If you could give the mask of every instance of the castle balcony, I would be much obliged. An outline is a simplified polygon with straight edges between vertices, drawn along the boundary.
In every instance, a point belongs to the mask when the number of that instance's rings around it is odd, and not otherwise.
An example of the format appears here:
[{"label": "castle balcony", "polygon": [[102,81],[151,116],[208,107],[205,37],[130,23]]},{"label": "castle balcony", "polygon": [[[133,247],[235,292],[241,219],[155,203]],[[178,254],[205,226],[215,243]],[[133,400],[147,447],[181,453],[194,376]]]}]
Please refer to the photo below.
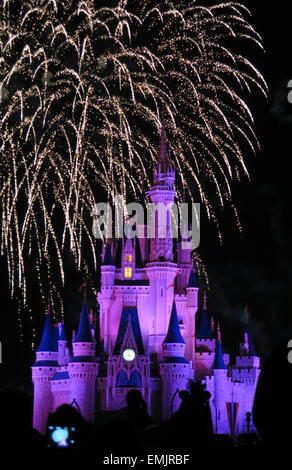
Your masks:
[{"label": "castle balcony", "polygon": [[157,280],[157,278],[161,278],[165,279],[169,277],[169,275],[176,276],[177,272],[177,264],[170,261],[153,261],[146,264],[146,272],[148,277],[151,279],[151,276],[154,276]]}]

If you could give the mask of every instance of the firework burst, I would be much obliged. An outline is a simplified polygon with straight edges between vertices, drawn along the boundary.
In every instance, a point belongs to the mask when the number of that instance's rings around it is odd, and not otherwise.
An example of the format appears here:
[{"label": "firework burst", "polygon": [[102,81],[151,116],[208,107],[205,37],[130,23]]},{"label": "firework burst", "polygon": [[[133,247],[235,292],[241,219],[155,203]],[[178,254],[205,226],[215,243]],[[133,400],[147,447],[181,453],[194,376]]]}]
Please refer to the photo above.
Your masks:
[{"label": "firework burst", "polygon": [[[256,87],[265,95],[266,86],[263,78],[252,63],[237,50],[248,44],[262,48],[261,39],[249,23],[249,11],[240,4],[232,2],[213,5],[208,7],[187,1],[115,0],[108,2],[89,0],[30,0],[24,1],[2,0],[0,21],[0,77],[2,98],[0,108],[1,187],[0,192],[1,216],[1,251],[7,255],[11,291],[21,288],[24,301],[32,260],[43,292],[52,291],[58,282],[64,283],[64,254],[67,249],[72,253],[78,269],[89,273],[89,259],[96,265],[96,256],[89,215],[96,199],[112,198],[116,194],[137,197],[145,182],[150,185],[153,164],[156,159],[161,122],[161,106],[164,105],[168,141],[171,147],[178,178],[177,194],[188,193],[190,198],[198,194],[210,218],[216,221],[216,207],[231,202],[231,182],[248,173],[243,156],[243,147],[255,153],[257,145],[252,115],[247,103],[247,95]],[[216,192],[215,203],[211,195]]]}]

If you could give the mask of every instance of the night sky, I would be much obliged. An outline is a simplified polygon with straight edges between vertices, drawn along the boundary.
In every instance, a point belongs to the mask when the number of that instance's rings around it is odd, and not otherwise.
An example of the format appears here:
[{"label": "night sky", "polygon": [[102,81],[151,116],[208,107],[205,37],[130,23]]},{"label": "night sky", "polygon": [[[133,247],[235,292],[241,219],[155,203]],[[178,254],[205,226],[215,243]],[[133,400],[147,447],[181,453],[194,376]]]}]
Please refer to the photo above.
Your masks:
[{"label": "night sky", "polygon": [[[263,357],[267,356],[282,338],[292,335],[292,264],[290,208],[291,174],[289,168],[292,128],[292,105],[287,101],[288,89],[287,85],[292,76],[292,57],[285,53],[290,43],[290,25],[284,2],[270,3],[243,1],[251,9],[253,16],[251,22],[263,38],[266,54],[250,58],[255,62],[267,81],[270,91],[269,99],[265,100],[256,93],[252,95],[251,109],[254,113],[256,122],[256,132],[262,148],[257,157],[247,155],[245,159],[252,181],[245,180],[233,186],[234,203],[238,209],[243,231],[242,238],[228,210],[222,215],[223,247],[219,243],[216,230],[202,217],[200,254],[205,264],[210,282],[210,292],[208,296],[208,309],[221,321],[223,349],[227,352],[238,352],[244,319],[244,305],[248,303],[251,327],[256,351]],[[24,345],[20,345],[15,302],[10,301],[5,262],[1,262],[1,299],[0,338],[3,348],[3,362],[0,366],[0,376],[2,384],[24,384],[28,389],[30,381],[29,367],[33,357],[30,350],[30,321],[26,321]],[[81,301],[78,289],[80,278],[75,273],[66,294],[65,307],[68,313],[75,309],[77,316]],[[41,322],[35,324],[38,329],[43,320],[42,312],[36,312]]]}]

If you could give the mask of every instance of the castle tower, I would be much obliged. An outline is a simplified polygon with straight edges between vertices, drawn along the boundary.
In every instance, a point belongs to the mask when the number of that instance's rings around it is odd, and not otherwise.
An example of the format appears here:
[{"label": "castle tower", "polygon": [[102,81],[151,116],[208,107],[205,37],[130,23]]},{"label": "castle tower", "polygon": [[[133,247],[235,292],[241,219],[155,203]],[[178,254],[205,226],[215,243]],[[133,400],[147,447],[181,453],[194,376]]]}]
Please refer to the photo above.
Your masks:
[{"label": "castle tower", "polygon": [[253,402],[257,383],[260,372],[260,359],[256,354],[253,344],[248,315],[247,307],[245,312],[246,316],[246,324],[243,337],[243,342],[240,346],[240,355],[235,357],[235,366],[232,370],[232,379],[236,381],[241,381],[244,385],[244,392],[242,404],[239,407],[239,420],[242,424],[239,424],[239,432],[247,432],[248,428],[247,429],[246,413],[250,413],[249,431],[253,431],[254,427],[252,419],[252,414]]},{"label": "castle tower", "polygon": [[170,316],[174,295],[174,281],[177,274],[177,264],[173,263],[173,241],[171,225],[172,215],[172,208],[175,196],[174,184],[175,176],[175,172],[170,159],[170,154],[167,155],[166,146],[165,124],[163,117],[160,144],[160,148],[157,167],[154,172],[154,184],[148,193],[149,197],[155,208],[155,212],[153,218],[152,230],[150,244],[150,261],[146,265],[146,273],[150,283],[149,285],[151,294],[149,301],[151,303],[150,308],[152,315],[149,322],[149,353],[155,353],[160,361],[161,357],[161,346],[166,334]]},{"label": "castle tower", "polygon": [[175,302],[173,305],[167,334],[162,344],[163,358],[160,364],[160,374],[162,382],[162,395],[163,417],[164,420],[169,419],[172,413],[174,413],[179,408],[180,402],[178,395],[178,391],[185,390],[188,386],[189,380],[193,378],[193,372],[190,365],[184,357],[185,347],[185,343],[181,335],[178,320]]},{"label": "castle tower", "polygon": [[173,260],[173,239],[171,226],[172,216],[172,206],[174,202],[175,194],[174,184],[175,178],[175,171],[170,158],[170,153],[167,154],[166,145],[166,140],[164,116],[162,118],[162,128],[160,140],[160,147],[157,166],[154,171],[154,183],[150,190],[147,194],[149,195],[151,201],[155,206],[155,212],[153,215],[153,220],[152,229],[154,233],[151,234],[150,249],[150,260],[155,261],[161,259],[171,261]]},{"label": "castle tower", "polygon": [[109,320],[110,314],[110,310],[112,302],[114,289],[114,283],[115,275],[116,271],[115,262],[112,256],[111,249],[111,245],[107,243],[105,250],[104,258],[101,267],[101,290],[98,296],[98,300],[100,307],[100,340],[103,344],[105,351],[108,347],[110,334]]},{"label": "castle tower", "polygon": [[186,344],[186,355],[187,359],[192,360],[193,367],[195,367],[195,362],[196,358],[195,354],[196,352],[195,348],[196,346],[196,315],[198,308],[198,294],[199,288],[196,279],[194,269],[192,269],[189,278],[186,290],[187,292],[187,302],[186,306],[187,310],[187,329],[185,333],[184,337]]},{"label": "castle tower", "polygon": [[215,357],[216,339],[214,338],[214,334],[210,325],[208,313],[207,308],[207,298],[206,291],[204,291],[203,302],[203,306],[201,314],[200,324],[196,339],[196,377],[199,379],[207,375],[211,375],[212,371],[211,370],[213,362]]},{"label": "castle tower", "polygon": [[66,365],[68,364],[69,356],[69,349],[67,346],[67,339],[65,331],[64,323],[62,322],[63,323],[59,323],[58,327],[59,329],[58,350],[58,361],[59,365]]},{"label": "castle tower", "polygon": [[214,362],[212,366],[213,373],[214,377],[214,397],[213,401],[215,410],[215,432],[220,434],[229,432],[227,425],[226,398],[229,393],[228,387],[227,368],[223,356],[221,344],[221,335],[219,323],[218,322],[217,337],[215,355]]},{"label": "castle tower", "polygon": [[71,402],[75,401],[83,417],[90,422],[94,421],[95,411],[95,383],[99,368],[99,365],[95,356],[95,342],[92,336],[85,298],[84,300],[78,330],[76,335],[72,344],[73,348],[73,356],[69,362],[68,366],[68,370],[71,381]]},{"label": "castle tower", "polygon": [[32,379],[34,386],[33,422],[33,427],[41,433],[45,435],[48,415],[52,410],[53,399],[51,391],[50,380],[54,375],[58,367],[58,328],[51,325],[50,303],[46,317],[41,342],[36,352],[36,361],[32,368]]}]

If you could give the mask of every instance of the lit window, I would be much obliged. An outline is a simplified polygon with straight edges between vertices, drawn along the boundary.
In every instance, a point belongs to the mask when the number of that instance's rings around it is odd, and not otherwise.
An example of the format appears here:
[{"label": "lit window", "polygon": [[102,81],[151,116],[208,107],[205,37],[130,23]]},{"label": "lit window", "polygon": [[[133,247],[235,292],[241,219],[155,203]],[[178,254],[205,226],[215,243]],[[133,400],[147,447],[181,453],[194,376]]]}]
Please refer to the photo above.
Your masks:
[{"label": "lit window", "polygon": [[132,262],[132,255],[129,255],[129,261]]},{"label": "lit window", "polygon": [[132,262],[132,255],[126,255],[125,258],[125,262]]},{"label": "lit window", "polygon": [[125,268],[125,278],[131,278],[132,276],[132,268]]}]

